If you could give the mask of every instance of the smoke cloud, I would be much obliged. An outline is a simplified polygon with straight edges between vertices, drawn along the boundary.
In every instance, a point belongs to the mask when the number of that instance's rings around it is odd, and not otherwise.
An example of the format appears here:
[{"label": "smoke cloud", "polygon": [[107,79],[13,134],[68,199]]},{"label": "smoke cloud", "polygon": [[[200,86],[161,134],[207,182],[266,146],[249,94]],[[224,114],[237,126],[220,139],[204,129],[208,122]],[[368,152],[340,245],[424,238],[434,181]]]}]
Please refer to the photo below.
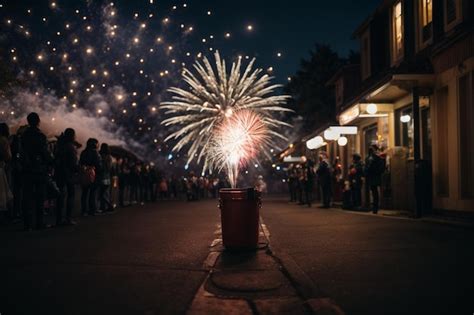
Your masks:
[{"label": "smoke cloud", "polygon": [[[76,131],[78,143],[85,144],[88,138],[97,138],[100,143],[106,143],[123,147],[134,152],[144,153],[144,149],[141,144],[129,139],[122,128],[116,126],[109,118],[104,115],[98,114],[96,110],[101,110],[101,113],[105,114],[109,111],[111,106],[107,96],[97,93],[90,96],[85,107],[89,109],[76,108],[68,101],[43,90],[38,90],[34,92],[28,90],[20,89],[7,98],[0,99],[0,121],[5,121],[9,124],[12,133],[21,126],[27,124],[26,119],[27,114],[31,112],[37,112],[41,120],[41,130],[51,139],[59,135],[67,128],[72,128]],[[114,88],[113,92],[117,92],[121,88]]]}]

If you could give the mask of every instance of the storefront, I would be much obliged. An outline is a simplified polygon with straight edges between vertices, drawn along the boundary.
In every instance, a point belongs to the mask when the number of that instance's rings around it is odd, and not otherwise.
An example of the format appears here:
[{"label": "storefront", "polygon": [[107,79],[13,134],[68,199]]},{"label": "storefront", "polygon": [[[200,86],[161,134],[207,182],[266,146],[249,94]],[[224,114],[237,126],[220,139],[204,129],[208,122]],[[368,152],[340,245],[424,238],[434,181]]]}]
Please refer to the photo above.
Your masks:
[{"label": "storefront", "polygon": [[[369,147],[374,144],[378,146],[381,154],[386,158],[387,168],[382,180],[381,193],[381,208],[415,210],[415,196],[414,192],[415,182],[415,151],[416,143],[419,143],[419,159],[426,160],[429,167],[431,167],[431,137],[430,98],[431,90],[427,88],[432,84],[434,78],[430,75],[394,75],[388,82],[370,91],[360,98],[361,103],[356,103],[346,109],[339,114],[339,122],[342,127],[349,124],[358,127],[358,134],[353,138],[348,138],[348,148],[353,152],[348,152],[343,160],[346,168],[351,163],[352,153],[359,153],[364,160],[367,156]],[[416,127],[413,113],[414,101],[419,109],[419,123]],[[364,197],[366,206],[369,202],[369,198],[367,192]],[[428,182],[431,188],[430,178],[423,178]],[[415,134],[415,127],[419,129],[418,135]],[[413,88],[417,88],[415,96],[413,93]]]}]

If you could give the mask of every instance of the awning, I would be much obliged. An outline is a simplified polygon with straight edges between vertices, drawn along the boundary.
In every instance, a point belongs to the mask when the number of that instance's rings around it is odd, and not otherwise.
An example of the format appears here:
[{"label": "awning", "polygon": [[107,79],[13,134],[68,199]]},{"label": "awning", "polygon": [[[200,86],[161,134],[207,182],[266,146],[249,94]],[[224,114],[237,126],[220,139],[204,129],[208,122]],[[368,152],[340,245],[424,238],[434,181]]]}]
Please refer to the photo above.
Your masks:
[{"label": "awning", "polygon": [[429,95],[434,84],[435,76],[431,74],[394,74],[384,83],[378,86],[373,87],[362,95],[348,108],[339,114],[338,120],[340,125],[344,126],[352,122],[353,123],[360,118],[385,117],[391,112],[393,112],[393,103],[405,96],[410,94],[415,86],[423,91],[422,95]]},{"label": "awning", "polygon": [[387,117],[390,112],[393,112],[393,104],[381,103],[357,103],[346,110],[339,115],[339,124],[344,127],[350,123],[354,123],[357,119],[362,118],[368,118]]}]

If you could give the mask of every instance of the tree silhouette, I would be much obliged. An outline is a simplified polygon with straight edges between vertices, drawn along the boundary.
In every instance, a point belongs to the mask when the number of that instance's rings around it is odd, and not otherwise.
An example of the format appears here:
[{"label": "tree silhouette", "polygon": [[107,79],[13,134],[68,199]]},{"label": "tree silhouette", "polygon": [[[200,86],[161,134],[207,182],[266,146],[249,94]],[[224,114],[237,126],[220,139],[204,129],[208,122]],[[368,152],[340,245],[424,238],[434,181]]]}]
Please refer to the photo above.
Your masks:
[{"label": "tree silhouette", "polygon": [[[326,84],[341,66],[347,62],[347,59],[341,59],[336,52],[331,49],[329,45],[315,44],[315,49],[310,51],[309,59],[302,59],[300,68],[285,88],[286,93],[293,97],[289,102],[291,108],[295,110],[297,114],[303,118],[303,123],[301,132],[307,133],[313,131],[324,124],[335,120],[335,97],[333,89],[327,87]],[[357,53],[351,51],[349,58],[354,60],[357,59]]]}]

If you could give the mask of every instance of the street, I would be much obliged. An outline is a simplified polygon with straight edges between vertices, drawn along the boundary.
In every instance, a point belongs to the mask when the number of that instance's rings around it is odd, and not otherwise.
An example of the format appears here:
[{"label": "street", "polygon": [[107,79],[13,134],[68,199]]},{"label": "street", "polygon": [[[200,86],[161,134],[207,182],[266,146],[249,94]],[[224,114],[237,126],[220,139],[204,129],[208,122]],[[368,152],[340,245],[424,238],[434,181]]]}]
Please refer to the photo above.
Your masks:
[{"label": "street", "polygon": [[[20,225],[1,227],[2,249],[0,253],[0,314],[178,314],[186,311],[208,272],[203,266],[220,219],[215,199],[197,202],[167,201],[143,206],[119,209],[116,214],[82,218],[77,226],[53,228],[44,231],[22,232]],[[265,199],[261,215],[270,233],[271,248],[277,258],[281,254],[283,266],[287,262],[284,257],[290,257],[314,283],[318,295],[313,298],[329,297],[348,314],[471,314],[474,309],[473,290],[474,270],[473,231],[465,228],[412,220],[352,213],[334,209],[309,208],[288,203],[284,198],[273,197]]]},{"label": "street", "polygon": [[333,209],[319,209],[314,205],[310,209],[305,206],[290,205],[284,200],[266,202],[263,213],[263,217],[271,233],[272,246],[278,257],[278,251],[287,253],[315,283],[322,294],[330,297],[348,314],[471,314],[474,310],[474,252],[471,247],[474,242],[474,232],[463,228],[426,222],[363,214],[356,214]]},{"label": "street", "polygon": [[44,231],[22,232],[19,224],[16,231],[0,230],[2,249],[0,253],[0,292],[0,314],[175,314],[184,312],[207,273],[201,266],[208,253],[208,247],[213,239],[213,234],[218,218],[216,201],[203,203],[161,202],[140,207],[119,209],[116,214],[83,218],[78,218],[79,224],[73,227],[54,228]]}]

